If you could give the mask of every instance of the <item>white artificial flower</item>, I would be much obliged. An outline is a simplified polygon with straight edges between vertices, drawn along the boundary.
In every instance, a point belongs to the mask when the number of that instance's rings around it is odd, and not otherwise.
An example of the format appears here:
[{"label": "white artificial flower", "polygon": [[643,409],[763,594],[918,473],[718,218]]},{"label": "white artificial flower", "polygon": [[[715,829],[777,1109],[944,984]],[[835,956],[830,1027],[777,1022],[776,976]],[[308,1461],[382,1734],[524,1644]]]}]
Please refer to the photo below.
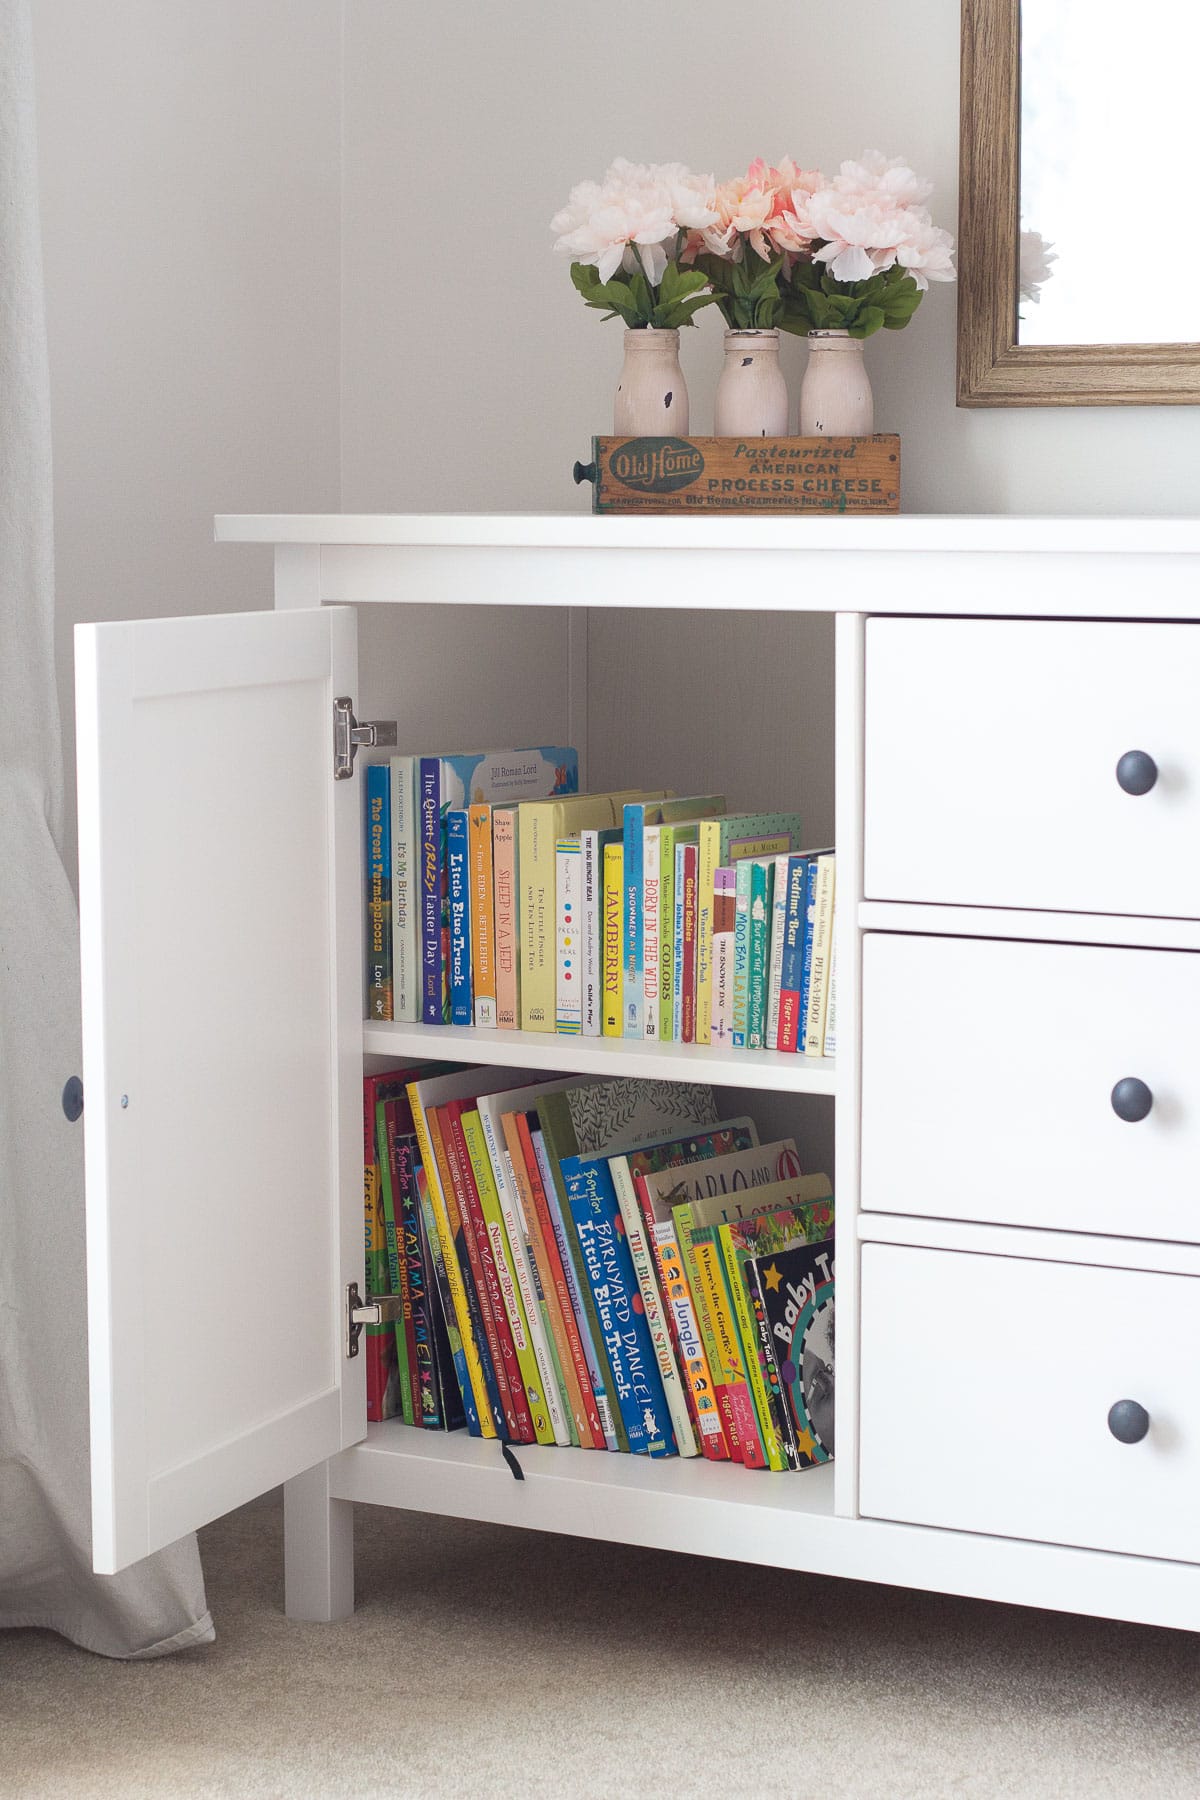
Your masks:
[{"label": "white artificial flower", "polygon": [[619,157],[611,165],[601,183],[583,182],[572,189],[567,205],[551,220],[551,229],[558,234],[554,249],[579,262],[595,264],[602,281],[608,281],[620,268],[630,274],[642,267],[652,288],[660,283],[680,230],[705,229],[717,221],[711,202],[713,179],[694,176],[681,164],[637,165]]},{"label": "white artificial flower", "polygon": [[1020,233],[1019,266],[1019,299],[1024,302],[1034,304],[1039,303],[1042,284],[1053,276],[1051,265],[1059,259],[1051,243],[1044,238],[1040,232],[1032,229],[1022,229]]}]

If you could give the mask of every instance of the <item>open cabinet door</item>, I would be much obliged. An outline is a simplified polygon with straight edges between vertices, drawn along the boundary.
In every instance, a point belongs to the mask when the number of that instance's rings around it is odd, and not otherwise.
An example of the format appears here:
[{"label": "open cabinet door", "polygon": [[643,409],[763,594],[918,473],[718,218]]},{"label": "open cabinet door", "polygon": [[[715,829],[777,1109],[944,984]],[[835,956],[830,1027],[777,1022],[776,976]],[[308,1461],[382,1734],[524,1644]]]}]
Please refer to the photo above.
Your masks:
[{"label": "open cabinet door", "polygon": [[355,613],[334,608],[79,626],[76,632],[77,709],[94,1568],[112,1573],[313,1465],[365,1434],[364,1357],[348,1361],[343,1344],[346,1284],[363,1279],[359,862],[359,781],[333,779],[334,697],[356,694]]}]

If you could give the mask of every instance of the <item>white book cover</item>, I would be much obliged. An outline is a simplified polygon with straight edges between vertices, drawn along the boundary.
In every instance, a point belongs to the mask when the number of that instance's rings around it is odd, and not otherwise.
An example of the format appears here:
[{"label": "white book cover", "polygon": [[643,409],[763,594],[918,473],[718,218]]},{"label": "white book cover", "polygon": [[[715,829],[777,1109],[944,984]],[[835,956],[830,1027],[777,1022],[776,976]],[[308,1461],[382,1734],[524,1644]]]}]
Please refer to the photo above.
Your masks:
[{"label": "white book cover", "polygon": [[662,1381],[678,1453],[682,1457],[697,1456],[699,1449],[692,1426],[685,1392],[673,1349],[656,1271],[653,1250],[649,1242],[626,1155],[609,1158],[609,1167],[628,1245],[642,1297],[644,1318],[649,1331]]},{"label": "white book cover", "polygon": [[732,1038],[734,954],[734,934],[731,930],[714,934],[713,943],[712,1012],[711,1023],[711,1036],[714,1043],[730,1045]]},{"label": "white book cover", "polygon": [[836,1005],[837,941],[835,936],[831,947],[828,995],[823,1045],[823,1056],[831,1058],[836,1056]]},{"label": "white book cover", "polygon": [[394,1019],[404,1022],[417,1022],[420,1016],[420,974],[418,964],[418,925],[419,897],[416,881],[419,837],[416,808],[416,757],[404,755],[390,757],[393,972]]},{"label": "white book cover", "polygon": [[648,825],[643,830],[643,976],[644,1005],[643,1035],[645,1040],[658,1040],[660,1035],[660,957],[661,949],[660,926],[661,878],[661,825]]},{"label": "white book cover", "polygon": [[583,994],[582,920],[582,864],[580,834],[573,834],[556,840],[556,999],[555,1030],[561,1035],[578,1035],[582,1034]]}]

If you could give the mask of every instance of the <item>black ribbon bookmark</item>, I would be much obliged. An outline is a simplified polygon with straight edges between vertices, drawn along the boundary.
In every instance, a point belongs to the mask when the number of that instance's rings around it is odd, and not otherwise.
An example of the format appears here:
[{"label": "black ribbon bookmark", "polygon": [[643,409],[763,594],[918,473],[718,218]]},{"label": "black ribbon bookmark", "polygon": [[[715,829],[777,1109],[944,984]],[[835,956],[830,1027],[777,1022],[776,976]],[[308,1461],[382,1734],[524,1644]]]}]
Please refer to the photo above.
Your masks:
[{"label": "black ribbon bookmark", "polygon": [[509,1443],[502,1441],[501,1446],[503,1457],[516,1481],[525,1481],[524,1473]]}]

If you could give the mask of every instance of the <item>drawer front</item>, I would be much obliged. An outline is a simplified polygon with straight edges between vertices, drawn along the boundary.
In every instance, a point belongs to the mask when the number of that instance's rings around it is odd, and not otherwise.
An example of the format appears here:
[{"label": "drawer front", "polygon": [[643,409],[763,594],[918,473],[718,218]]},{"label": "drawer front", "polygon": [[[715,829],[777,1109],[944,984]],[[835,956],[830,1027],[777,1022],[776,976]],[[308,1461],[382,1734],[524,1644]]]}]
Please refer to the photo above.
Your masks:
[{"label": "drawer front", "polygon": [[[1200,1561],[1200,1285],[1193,1277],[1128,1272],[1013,1258],[870,1244],[862,1252],[860,1510],[866,1516],[1186,1561]],[[1133,1401],[1149,1415],[1149,1429],[1140,1442],[1119,1442],[1109,1427],[1109,1411],[1118,1401]]]},{"label": "drawer front", "polygon": [[[876,618],[866,632],[865,894],[869,898],[1200,918],[1200,628],[1189,625]],[[1148,792],[1130,795],[1118,782],[1117,764],[1131,750],[1152,757],[1158,775]]]},{"label": "drawer front", "polygon": [[868,933],[863,939],[861,1204],[868,1210],[1200,1242],[1200,953]]}]

